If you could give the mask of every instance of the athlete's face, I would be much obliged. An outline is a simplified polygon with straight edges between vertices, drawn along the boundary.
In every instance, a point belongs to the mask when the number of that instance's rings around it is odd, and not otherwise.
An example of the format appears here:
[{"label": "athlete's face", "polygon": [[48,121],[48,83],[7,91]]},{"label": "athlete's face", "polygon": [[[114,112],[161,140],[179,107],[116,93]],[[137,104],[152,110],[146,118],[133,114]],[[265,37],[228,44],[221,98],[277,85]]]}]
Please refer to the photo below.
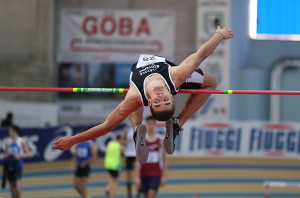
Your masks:
[{"label": "athlete's face", "polygon": [[174,100],[172,95],[168,90],[164,89],[159,89],[155,90],[154,88],[154,90],[150,95],[148,98],[148,106],[152,106],[152,108],[156,111],[162,111],[172,109],[172,104]]},{"label": "athlete's face", "polygon": [[17,136],[17,134],[12,127],[9,127],[9,135],[12,139],[13,138]]},{"label": "athlete's face", "polygon": [[147,128],[148,132],[152,132],[155,131],[156,123],[156,121],[154,120],[148,120],[146,123]]}]

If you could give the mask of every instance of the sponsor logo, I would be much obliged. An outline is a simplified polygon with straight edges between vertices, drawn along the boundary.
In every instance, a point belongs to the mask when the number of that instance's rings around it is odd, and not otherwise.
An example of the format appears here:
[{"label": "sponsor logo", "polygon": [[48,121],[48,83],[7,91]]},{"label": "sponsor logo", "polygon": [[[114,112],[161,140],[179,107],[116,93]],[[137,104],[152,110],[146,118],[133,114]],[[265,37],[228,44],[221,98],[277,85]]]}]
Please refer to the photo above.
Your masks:
[{"label": "sponsor logo", "polygon": [[286,154],[284,153],[300,153],[300,132],[292,127],[288,125],[273,125],[267,124],[269,125],[264,125],[260,128],[253,127],[250,131],[249,146],[249,152],[263,152],[269,156],[281,156]]},{"label": "sponsor logo", "polygon": [[65,127],[58,128],[54,133],[55,135],[59,135],[54,138],[55,139],[50,140],[46,147],[45,148],[43,156],[44,156],[45,161],[52,162],[50,161],[55,161],[57,159],[62,155],[63,151],[59,150],[53,148],[53,142],[54,142],[60,138],[66,136],[70,136],[74,133],[73,132],[72,128],[68,126],[63,126]]},{"label": "sponsor logo", "polygon": [[208,154],[214,155],[218,155],[223,154],[223,152],[240,152],[241,133],[242,129],[240,128],[235,128],[230,125],[226,124],[216,123],[211,123],[209,124],[205,124],[200,127],[192,127],[191,130],[189,149],[189,151],[193,152],[198,151],[204,151]]}]

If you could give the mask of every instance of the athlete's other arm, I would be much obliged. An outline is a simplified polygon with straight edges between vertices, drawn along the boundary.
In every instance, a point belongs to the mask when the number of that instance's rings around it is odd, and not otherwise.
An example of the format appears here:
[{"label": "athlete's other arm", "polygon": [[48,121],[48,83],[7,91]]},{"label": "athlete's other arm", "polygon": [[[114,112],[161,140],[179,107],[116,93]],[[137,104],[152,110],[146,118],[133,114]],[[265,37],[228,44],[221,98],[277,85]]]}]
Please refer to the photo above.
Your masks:
[{"label": "athlete's other arm", "polygon": [[90,159],[90,163],[92,163],[96,160],[98,156],[97,155],[97,151],[93,142],[91,142],[90,145],[91,153],[92,155]]},{"label": "athlete's other arm", "polygon": [[90,129],[84,132],[74,136],[65,137],[61,138],[55,142],[54,142],[53,146],[55,149],[64,150],[68,150],[71,146],[80,142],[82,142],[90,140],[98,137],[104,135],[112,130],[125,119],[127,118],[130,113],[135,111],[141,107],[143,105],[138,94],[134,88],[130,88],[125,98],[109,115],[105,121],[105,122]]},{"label": "athlete's other arm", "polygon": [[182,62],[179,66],[175,67],[171,67],[171,75],[176,87],[178,87],[183,83],[185,82],[188,77],[192,74],[201,63],[203,61],[213,52],[220,43],[222,40],[226,40],[232,38],[234,38],[234,35],[230,29],[225,28],[221,29],[218,25],[218,27],[214,36],[208,41],[199,48],[197,52],[191,55]]},{"label": "athlete's other arm", "polygon": [[8,141],[6,141],[5,144],[4,153],[3,151],[4,159],[8,158]]},{"label": "athlete's other arm", "polygon": [[23,158],[27,158],[31,157],[31,153],[25,140],[22,140],[21,144],[24,151],[24,154],[21,156],[19,156]]}]

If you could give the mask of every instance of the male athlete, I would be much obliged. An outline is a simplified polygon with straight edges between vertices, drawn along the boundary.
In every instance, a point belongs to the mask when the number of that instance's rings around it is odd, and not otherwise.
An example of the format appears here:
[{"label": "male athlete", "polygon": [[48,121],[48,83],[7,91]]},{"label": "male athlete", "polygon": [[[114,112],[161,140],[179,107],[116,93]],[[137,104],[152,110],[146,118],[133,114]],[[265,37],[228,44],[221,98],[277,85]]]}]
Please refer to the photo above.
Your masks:
[{"label": "male athlete", "polygon": [[171,67],[171,63],[164,58],[152,55],[141,55],[137,63],[133,65],[130,79],[130,86],[124,100],[110,113],[105,122],[90,129],[83,133],[74,136],[64,137],[55,142],[53,146],[56,149],[65,150],[69,149],[72,145],[99,137],[113,130],[119,124],[130,115],[132,124],[135,129],[134,139],[136,139],[137,160],[142,164],[146,163],[148,158],[148,150],[145,143],[146,127],[142,123],[143,106],[149,106],[153,115],[157,120],[166,121],[166,127],[167,131],[164,143],[167,154],[172,154],[174,151],[174,142],[176,138],[181,130],[181,126],[203,105],[208,98],[210,94],[191,94],[187,100],[182,110],[177,118],[172,118],[175,111],[173,95],[177,93],[180,88],[186,87],[187,84],[193,84],[202,89],[215,89],[217,84],[215,77],[206,71],[198,68],[200,64],[212,53],[222,40],[234,38],[234,35],[230,29],[225,28],[221,29],[219,25],[213,37],[199,48],[197,52],[186,58],[180,65]]}]

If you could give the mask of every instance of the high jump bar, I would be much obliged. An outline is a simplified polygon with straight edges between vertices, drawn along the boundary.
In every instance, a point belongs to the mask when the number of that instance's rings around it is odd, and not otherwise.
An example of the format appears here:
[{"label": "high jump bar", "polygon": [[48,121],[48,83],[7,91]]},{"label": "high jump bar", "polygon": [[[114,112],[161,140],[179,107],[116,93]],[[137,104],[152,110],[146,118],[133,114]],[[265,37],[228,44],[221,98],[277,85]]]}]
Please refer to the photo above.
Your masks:
[{"label": "high jump bar", "polygon": [[[80,92],[89,93],[127,93],[129,89],[125,88],[69,88],[47,87],[8,87],[0,86],[0,91],[25,91],[46,92],[72,92],[76,93]],[[296,91],[274,90],[210,90],[188,89],[182,89],[178,92],[184,94],[246,94],[267,95],[300,95],[300,91]]]}]

